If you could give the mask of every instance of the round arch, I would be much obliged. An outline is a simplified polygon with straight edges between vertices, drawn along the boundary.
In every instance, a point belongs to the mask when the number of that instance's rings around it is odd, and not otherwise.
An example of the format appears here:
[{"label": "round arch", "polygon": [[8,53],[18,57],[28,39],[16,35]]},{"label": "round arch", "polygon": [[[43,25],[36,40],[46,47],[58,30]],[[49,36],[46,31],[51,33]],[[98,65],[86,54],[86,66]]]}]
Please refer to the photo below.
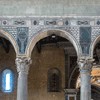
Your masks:
[{"label": "round arch", "polygon": [[17,56],[18,54],[18,46],[14,38],[8,33],[3,30],[0,30],[0,36],[5,38],[9,40],[13,46],[16,53]]},{"label": "round arch", "polygon": [[76,39],[68,32],[64,30],[56,29],[52,29],[48,30],[50,29],[46,29],[42,31],[41,31],[33,36],[33,37],[29,43],[26,50],[26,53],[28,57],[31,57],[31,54],[34,47],[37,42],[42,39],[50,35],[49,33],[48,35],[48,31],[56,31],[60,33],[61,34],[57,34],[56,32],[56,35],[60,36],[69,40],[73,45],[76,51],[78,57],[80,57],[81,53],[82,54],[81,50],[82,52],[80,45]]},{"label": "round arch", "polygon": [[96,37],[92,43],[91,42],[89,53],[90,51],[90,55],[93,59],[93,55],[94,49],[96,45],[100,40],[100,35]]}]

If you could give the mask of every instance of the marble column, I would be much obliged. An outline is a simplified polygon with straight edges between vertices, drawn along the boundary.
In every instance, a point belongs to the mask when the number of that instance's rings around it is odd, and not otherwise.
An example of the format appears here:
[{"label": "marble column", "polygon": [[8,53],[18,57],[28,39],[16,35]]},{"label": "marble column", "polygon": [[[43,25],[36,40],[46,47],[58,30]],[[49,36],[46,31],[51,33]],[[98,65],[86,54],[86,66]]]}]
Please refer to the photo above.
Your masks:
[{"label": "marble column", "polygon": [[28,99],[28,95],[27,84],[27,80],[29,68],[29,66],[31,63],[31,59],[30,58],[22,57],[23,58],[20,57],[18,58],[16,58],[16,63],[18,75],[18,79],[17,88],[17,100],[28,100],[27,97]]},{"label": "marble column", "polygon": [[78,62],[80,70],[81,86],[80,90],[81,88],[80,93],[81,91],[80,95],[81,94],[80,96],[80,100],[91,100],[91,71],[93,59],[82,59]]}]

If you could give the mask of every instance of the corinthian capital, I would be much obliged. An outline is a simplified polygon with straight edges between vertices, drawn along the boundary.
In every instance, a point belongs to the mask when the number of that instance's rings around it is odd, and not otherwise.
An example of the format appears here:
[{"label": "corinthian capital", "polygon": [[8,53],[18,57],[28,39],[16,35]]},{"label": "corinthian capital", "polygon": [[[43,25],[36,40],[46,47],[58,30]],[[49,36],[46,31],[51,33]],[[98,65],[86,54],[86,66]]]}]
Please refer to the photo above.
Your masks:
[{"label": "corinthian capital", "polygon": [[83,59],[79,59],[78,64],[81,72],[83,70],[90,71],[91,71],[92,65],[94,60],[93,59],[85,58]]},{"label": "corinthian capital", "polygon": [[31,63],[32,62],[30,58],[24,57],[19,57],[15,59],[17,60],[16,61],[17,69],[18,73],[22,73],[23,72],[27,74],[28,74],[29,66]]}]

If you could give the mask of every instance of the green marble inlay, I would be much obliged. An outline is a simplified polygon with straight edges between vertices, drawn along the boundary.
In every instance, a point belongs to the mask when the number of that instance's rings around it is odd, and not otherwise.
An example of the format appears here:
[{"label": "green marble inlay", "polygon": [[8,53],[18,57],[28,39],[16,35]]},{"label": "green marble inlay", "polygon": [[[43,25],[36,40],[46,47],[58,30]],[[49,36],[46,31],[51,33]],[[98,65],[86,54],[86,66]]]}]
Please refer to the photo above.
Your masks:
[{"label": "green marble inlay", "polygon": [[80,27],[80,42],[82,49],[83,54],[89,54],[89,49],[91,41],[91,27]]}]

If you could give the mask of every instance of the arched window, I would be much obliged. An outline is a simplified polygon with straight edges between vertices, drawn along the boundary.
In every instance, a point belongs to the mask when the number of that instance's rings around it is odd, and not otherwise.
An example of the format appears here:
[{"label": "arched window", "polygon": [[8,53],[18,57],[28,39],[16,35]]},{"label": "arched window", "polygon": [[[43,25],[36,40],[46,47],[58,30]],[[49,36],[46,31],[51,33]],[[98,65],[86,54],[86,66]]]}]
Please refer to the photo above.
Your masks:
[{"label": "arched window", "polygon": [[1,80],[2,78],[1,83],[1,85],[2,87],[1,86],[2,92],[9,93],[13,91],[14,85],[14,76],[12,70],[8,69],[6,69],[2,71],[2,76]]},{"label": "arched window", "polygon": [[60,71],[56,68],[52,68],[54,69],[50,69],[48,72],[48,92],[60,92],[61,88],[61,75]]}]

